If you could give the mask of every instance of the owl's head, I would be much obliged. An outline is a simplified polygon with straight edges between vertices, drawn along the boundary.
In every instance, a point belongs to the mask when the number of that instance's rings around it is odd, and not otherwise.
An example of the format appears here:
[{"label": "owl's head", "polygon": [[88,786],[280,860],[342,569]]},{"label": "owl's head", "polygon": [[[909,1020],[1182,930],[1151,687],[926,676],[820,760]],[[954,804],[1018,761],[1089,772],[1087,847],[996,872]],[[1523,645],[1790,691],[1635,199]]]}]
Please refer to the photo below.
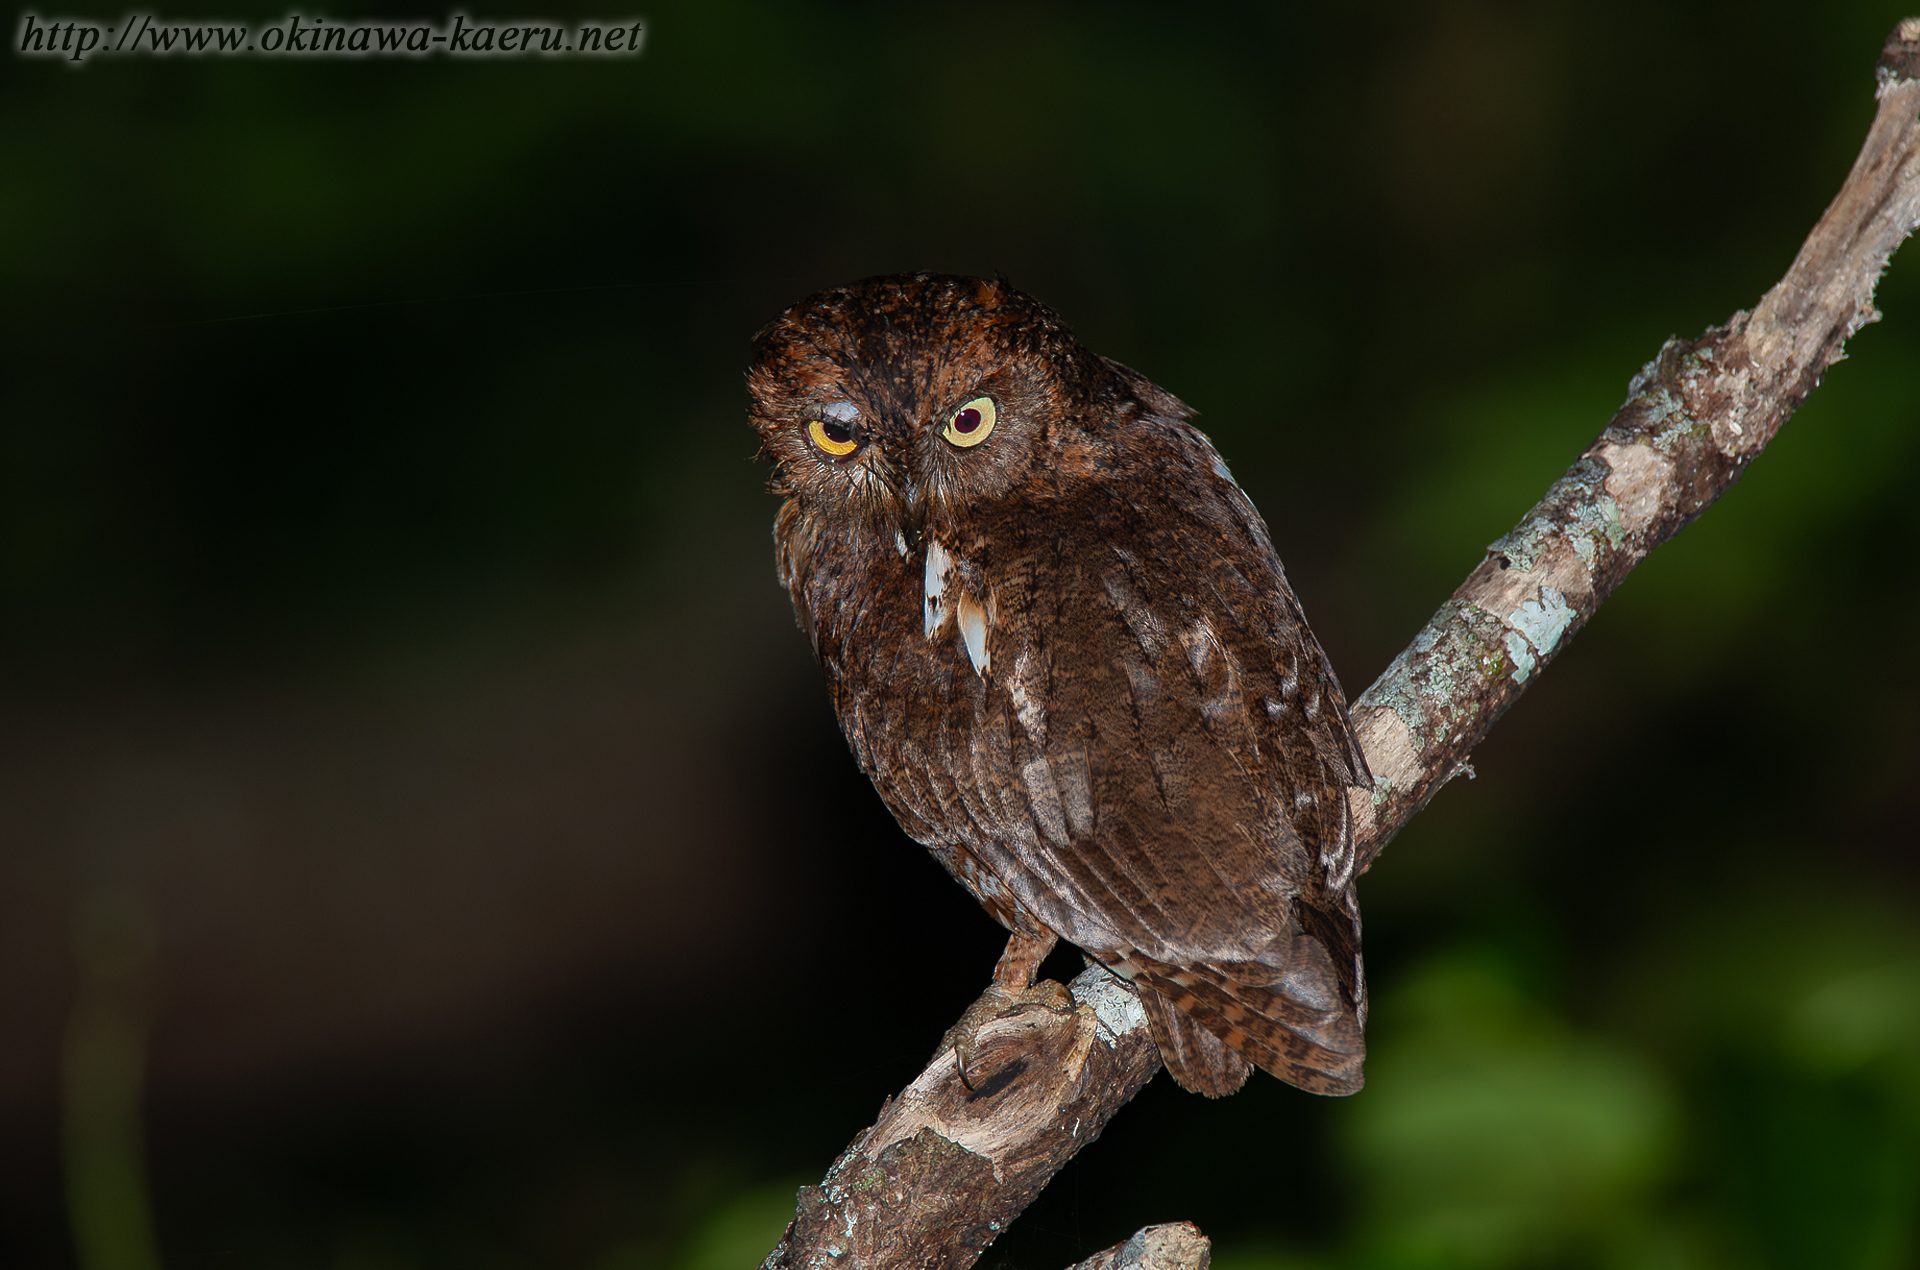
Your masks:
[{"label": "owl's head", "polygon": [[915,274],[871,279],[816,294],[793,306],[756,337],[748,384],[763,454],[776,462],[775,487],[815,509],[862,516],[890,529],[950,522],[964,510],[1018,490],[1027,498],[1041,491],[1032,478],[1068,476],[1072,467],[1101,465],[1110,459],[1116,430],[1138,415],[1182,419],[1187,409],[1140,376],[1083,348],[1053,310],[1003,282],[948,275]]}]

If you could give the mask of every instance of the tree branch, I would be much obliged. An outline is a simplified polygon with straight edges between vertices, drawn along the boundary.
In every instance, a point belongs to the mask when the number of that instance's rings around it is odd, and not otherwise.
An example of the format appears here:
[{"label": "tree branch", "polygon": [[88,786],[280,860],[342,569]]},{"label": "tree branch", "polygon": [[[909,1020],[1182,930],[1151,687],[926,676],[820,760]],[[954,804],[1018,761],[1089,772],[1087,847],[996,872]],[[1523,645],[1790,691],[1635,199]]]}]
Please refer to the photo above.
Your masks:
[{"label": "tree branch", "polygon": [[[1877,67],[1879,110],[1849,176],[1784,277],[1756,306],[1692,341],[1670,340],[1633,380],[1627,400],[1598,438],[1514,529],[1490,547],[1486,558],[1354,707],[1351,718],[1376,781],[1353,795],[1361,869],[1460,770],[1475,745],[1636,564],[1725,493],[1813,389],[1856,329],[1878,318],[1871,294],[1891,255],[1920,219],[1920,18],[1909,18],[1890,35]],[[941,1054],[840,1157],[819,1187],[801,1188],[797,1215],[764,1267],[966,1267],[1158,1069],[1158,1056],[1133,990],[1100,968],[1089,968],[1071,984],[1073,1005],[1008,1008],[982,1028],[970,1068],[976,1088],[962,1086],[951,1050]],[[1150,1228],[1083,1265],[1148,1264],[1166,1238]],[[1160,1264],[1205,1265],[1204,1239],[1193,1256]]]},{"label": "tree branch", "polygon": [[1376,782],[1354,798],[1362,869],[1464,764],[1471,749],[1634,566],[1727,491],[1818,383],[1854,330],[1877,319],[1872,292],[1892,253],[1920,220],[1920,23],[1910,17],[1890,35],[1877,68],[1880,107],[1852,171],[1783,278],[1756,306],[1692,341],[1670,340],[1633,380],[1627,400],[1598,438],[1514,529],[1490,546],[1486,559],[1354,707],[1352,720]]},{"label": "tree branch", "polygon": [[1211,1249],[1208,1239],[1191,1223],[1181,1222],[1143,1228],[1129,1239],[1072,1266],[1068,1270],[1208,1270]]}]

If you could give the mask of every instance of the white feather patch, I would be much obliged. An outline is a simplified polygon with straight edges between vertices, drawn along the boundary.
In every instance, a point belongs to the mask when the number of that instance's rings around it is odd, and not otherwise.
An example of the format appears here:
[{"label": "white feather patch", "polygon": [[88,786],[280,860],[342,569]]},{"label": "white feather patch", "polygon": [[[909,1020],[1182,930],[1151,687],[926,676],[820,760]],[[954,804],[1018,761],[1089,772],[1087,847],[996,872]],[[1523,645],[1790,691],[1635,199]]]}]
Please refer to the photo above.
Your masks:
[{"label": "white feather patch", "polygon": [[970,567],[956,558],[936,538],[927,542],[923,583],[925,636],[931,641],[944,630],[950,617],[958,619],[959,638],[976,673],[984,678],[990,671],[989,633],[992,621],[991,610],[970,593],[961,579]]},{"label": "white feather patch", "polygon": [[1042,757],[1036,757],[1024,763],[1021,774],[1032,816],[1048,839],[1057,846],[1064,847],[1069,845],[1068,828],[1061,797],[1048,762]]},{"label": "white feather patch", "polygon": [[1092,834],[1094,820],[1088,755],[1084,749],[1076,749],[1057,756],[1051,765],[1056,786],[1072,835],[1084,838]]},{"label": "white feather patch", "polygon": [[963,592],[958,598],[955,606],[961,634],[969,659],[977,673],[984,678],[990,672],[990,652],[987,645],[988,628],[987,615],[983,607],[969,595]]},{"label": "white feather patch", "polygon": [[1037,746],[1046,745],[1047,719],[1044,701],[1032,691],[1032,687],[1043,687],[1045,670],[1042,662],[1030,644],[1021,648],[1015,656],[1012,672],[1004,681],[1015,708],[1016,716],[1029,739]]},{"label": "white feather patch", "polygon": [[952,557],[937,540],[930,540],[927,545],[924,576],[925,618],[924,633],[930,639],[944,626],[949,614],[945,599],[948,578],[952,568]]}]

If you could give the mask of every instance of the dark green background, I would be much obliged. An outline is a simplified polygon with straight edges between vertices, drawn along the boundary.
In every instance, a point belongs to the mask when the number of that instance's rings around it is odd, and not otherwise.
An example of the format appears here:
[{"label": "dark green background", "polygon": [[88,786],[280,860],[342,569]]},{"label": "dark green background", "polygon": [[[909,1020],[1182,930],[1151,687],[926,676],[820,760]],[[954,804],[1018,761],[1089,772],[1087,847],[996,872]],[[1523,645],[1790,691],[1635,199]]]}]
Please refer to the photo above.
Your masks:
[{"label": "dark green background", "polygon": [[[59,1137],[62,1031],[94,990],[146,1029],[145,1158],[160,1251],[168,1267],[715,1267],[756,1261],[810,1180],[913,1072],[988,972],[999,933],[892,823],[850,763],[771,571],[770,517],[739,382],[751,333],[810,290],[901,269],[1002,272],[1061,311],[1085,340],[1189,400],[1263,512],[1343,682],[1356,695],[1604,423],[1643,360],[1759,300],[1838,186],[1873,113],[1871,63],[1900,10],[1882,4],[1235,6],[646,3],[630,10],[587,0],[552,17],[646,18],[644,54],[610,61],[15,60],[0,86],[0,1264],[72,1265]],[[1154,1220],[1197,1220],[1225,1267],[1902,1267],[1920,1256],[1920,943],[1916,865],[1920,267],[1909,248],[1880,286],[1883,313],[1737,489],[1636,573],[1364,882],[1374,1006],[1369,1089],[1335,1104],[1264,1079],[1217,1105],[1155,1082],[982,1263],[1060,1267]],[[137,934],[121,978],[86,960],[100,912]],[[276,16],[241,2],[169,18]],[[404,6],[328,16],[442,19]]]}]

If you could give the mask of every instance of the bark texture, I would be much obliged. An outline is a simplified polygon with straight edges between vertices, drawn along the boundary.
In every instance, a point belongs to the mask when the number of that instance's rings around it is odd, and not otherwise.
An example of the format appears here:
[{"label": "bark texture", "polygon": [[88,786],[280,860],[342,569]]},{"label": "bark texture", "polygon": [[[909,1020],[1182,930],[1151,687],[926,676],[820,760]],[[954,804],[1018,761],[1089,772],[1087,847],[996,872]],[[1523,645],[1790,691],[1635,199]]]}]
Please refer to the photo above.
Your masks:
[{"label": "bark texture", "polygon": [[1068,1270],[1207,1270],[1210,1263],[1210,1243],[1197,1227],[1186,1221],[1143,1228],[1128,1240],[1074,1265]]},{"label": "bark texture", "polygon": [[969,1067],[971,1091],[961,1082],[954,1050],[944,1047],[920,1076],[884,1106],[877,1121],[841,1155],[820,1186],[801,1188],[796,1218],[764,1264],[768,1269],[809,1267],[966,1267],[1160,1067],[1144,1011],[1130,987],[1102,968],[1091,967],[1073,981],[1071,1003],[1012,1005],[976,1031]]},{"label": "bark texture", "polygon": [[[1729,489],[1836,361],[1851,333],[1877,318],[1872,292],[1893,251],[1920,221],[1920,18],[1908,18],[1890,35],[1877,67],[1879,111],[1847,180],[1784,275],[1756,306],[1694,340],[1670,340],[1633,380],[1625,403],[1598,437],[1517,526],[1488,549],[1487,557],[1352,709],[1352,721],[1376,780],[1353,798],[1363,868],[1466,762],[1470,751],[1635,565]],[[1133,990],[1102,969],[1090,968],[1071,984],[1072,1002],[1011,1005],[981,1028],[970,1065],[971,1091],[960,1081],[952,1050],[943,1052],[840,1157],[820,1186],[801,1188],[797,1215],[766,1267],[967,1267],[1159,1067],[1158,1053]],[[1205,1237],[1183,1223],[1149,1228],[1080,1266],[1205,1267]]]}]

